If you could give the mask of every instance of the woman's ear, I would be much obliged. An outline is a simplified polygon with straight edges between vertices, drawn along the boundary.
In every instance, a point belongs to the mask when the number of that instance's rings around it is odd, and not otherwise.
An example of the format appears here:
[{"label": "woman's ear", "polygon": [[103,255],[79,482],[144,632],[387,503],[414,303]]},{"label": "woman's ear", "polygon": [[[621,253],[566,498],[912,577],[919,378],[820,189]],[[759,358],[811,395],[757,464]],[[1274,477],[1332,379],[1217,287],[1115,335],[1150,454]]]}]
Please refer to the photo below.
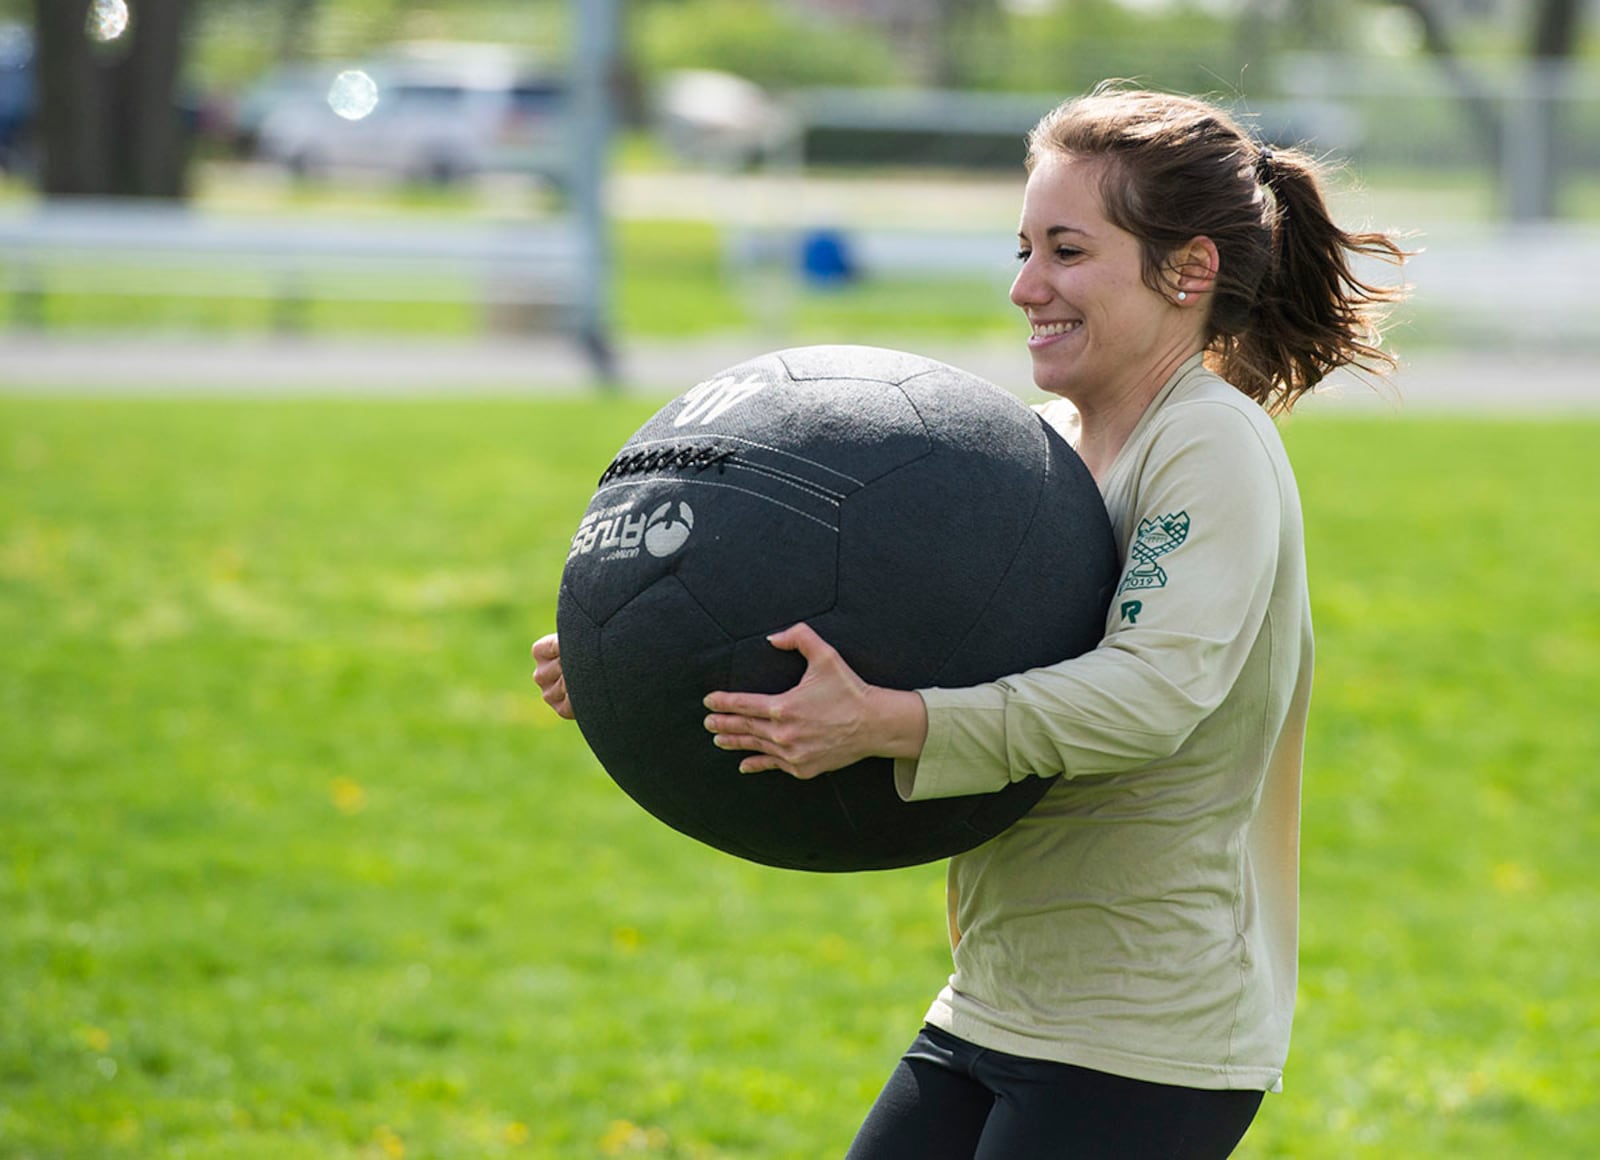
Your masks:
[{"label": "woman's ear", "polygon": [[1220,258],[1217,248],[1210,238],[1201,235],[1176,248],[1169,256],[1165,273],[1171,297],[1183,296],[1183,300],[1189,300],[1213,290],[1220,265]]}]

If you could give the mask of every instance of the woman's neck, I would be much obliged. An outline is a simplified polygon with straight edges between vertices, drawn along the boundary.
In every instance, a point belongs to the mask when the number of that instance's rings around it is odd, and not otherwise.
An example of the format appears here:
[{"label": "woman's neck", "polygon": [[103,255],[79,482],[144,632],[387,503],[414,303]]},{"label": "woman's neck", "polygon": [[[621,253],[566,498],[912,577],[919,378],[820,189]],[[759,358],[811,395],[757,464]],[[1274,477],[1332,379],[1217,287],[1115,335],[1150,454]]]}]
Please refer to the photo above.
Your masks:
[{"label": "woman's neck", "polygon": [[1149,406],[1185,361],[1192,356],[1191,352],[1165,361],[1119,390],[1071,398],[1078,412],[1079,424],[1078,454],[1097,482],[1102,482]]}]

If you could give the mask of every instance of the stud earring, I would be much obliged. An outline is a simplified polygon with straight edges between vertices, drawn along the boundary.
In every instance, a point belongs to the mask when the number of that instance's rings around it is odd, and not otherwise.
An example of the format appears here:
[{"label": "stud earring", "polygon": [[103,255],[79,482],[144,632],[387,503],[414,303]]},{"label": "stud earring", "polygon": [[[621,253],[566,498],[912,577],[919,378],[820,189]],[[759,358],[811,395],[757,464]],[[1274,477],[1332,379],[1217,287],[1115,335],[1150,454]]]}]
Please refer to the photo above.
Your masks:
[{"label": "stud earring", "polygon": [[1187,300],[1188,294],[1184,291],[1181,290],[1177,292],[1176,297],[1179,302],[1183,302]]}]

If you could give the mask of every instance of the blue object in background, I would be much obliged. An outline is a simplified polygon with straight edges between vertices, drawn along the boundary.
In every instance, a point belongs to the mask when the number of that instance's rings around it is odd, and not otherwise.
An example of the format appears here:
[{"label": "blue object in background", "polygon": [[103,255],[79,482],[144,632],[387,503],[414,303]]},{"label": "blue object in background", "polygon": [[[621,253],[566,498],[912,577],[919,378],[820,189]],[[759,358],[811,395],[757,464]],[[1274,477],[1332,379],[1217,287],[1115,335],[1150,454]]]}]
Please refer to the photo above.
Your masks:
[{"label": "blue object in background", "polygon": [[845,285],[855,280],[858,272],[847,238],[841,231],[830,229],[816,229],[804,234],[801,245],[801,263],[803,278],[808,285],[827,288]]}]

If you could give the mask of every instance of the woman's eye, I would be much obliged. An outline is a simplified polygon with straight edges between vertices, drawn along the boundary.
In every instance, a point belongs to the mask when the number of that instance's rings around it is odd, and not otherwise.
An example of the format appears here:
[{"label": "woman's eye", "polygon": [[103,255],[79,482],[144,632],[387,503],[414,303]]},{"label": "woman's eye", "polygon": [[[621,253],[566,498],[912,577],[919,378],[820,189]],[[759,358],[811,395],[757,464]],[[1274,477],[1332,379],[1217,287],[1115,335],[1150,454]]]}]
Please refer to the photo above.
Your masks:
[{"label": "woman's eye", "polygon": [[1072,247],[1060,247],[1056,249],[1055,254],[1059,259],[1069,260],[1081,255],[1082,251]]},{"label": "woman's eye", "polygon": [[1026,261],[1031,255],[1031,251],[1026,249],[1019,249],[1016,252],[1015,258],[1019,261]]}]

